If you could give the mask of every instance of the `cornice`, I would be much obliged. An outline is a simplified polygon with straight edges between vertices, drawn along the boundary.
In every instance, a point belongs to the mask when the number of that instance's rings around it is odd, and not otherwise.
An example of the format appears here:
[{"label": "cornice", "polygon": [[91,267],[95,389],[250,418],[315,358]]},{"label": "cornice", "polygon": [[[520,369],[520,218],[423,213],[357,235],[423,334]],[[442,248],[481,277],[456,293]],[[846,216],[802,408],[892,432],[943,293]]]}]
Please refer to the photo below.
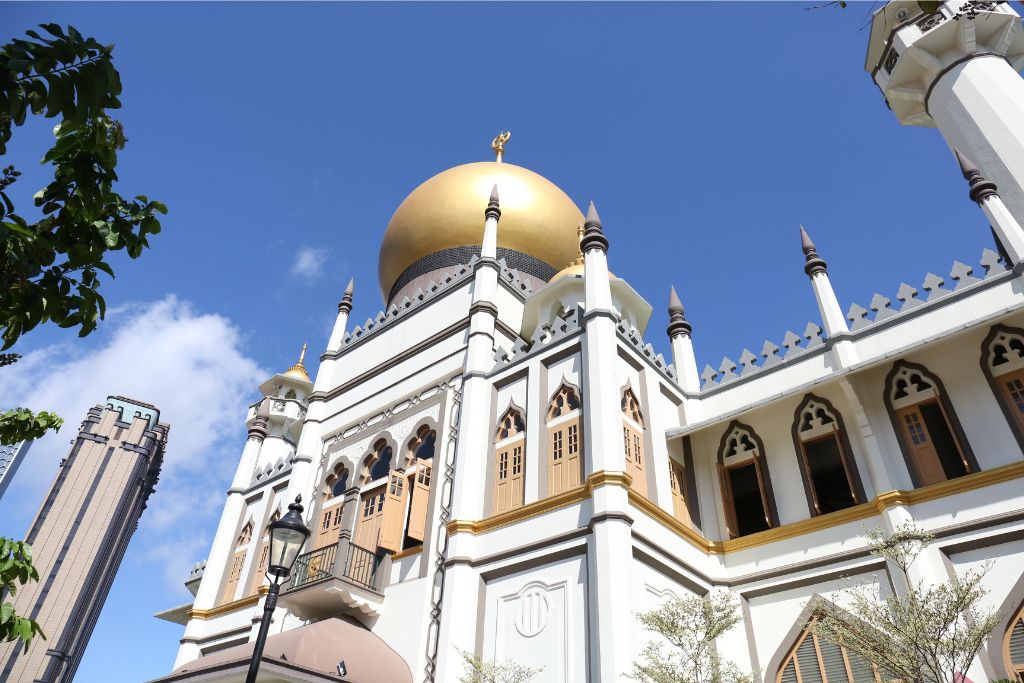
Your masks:
[{"label": "cornice", "polygon": [[764,531],[725,541],[713,541],[705,538],[645,497],[630,489],[631,477],[624,472],[600,471],[592,474],[584,485],[551,497],[479,521],[453,520],[447,526],[449,534],[462,533],[481,534],[531,518],[590,498],[593,490],[601,486],[617,486],[627,489],[630,504],[642,511],[707,555],[721,555],[733,553],[873,517],[892,507],[914,505],[974,490],[1024,477],[1024,460],[913,490],[892,490],[878,494],[872,501],[843,510],[787,524]]},{"label": "cornice", "polygon": [[247,596],[238,600],[223,604],[214,608],[206,610],[189,609],[186,614],[186,618],[189,620],[195,619],[204,620],[212,619],[235,611],[256,605],[261,597],[269,592],[269,587],[264,585],[259,586],[255,595]]}]

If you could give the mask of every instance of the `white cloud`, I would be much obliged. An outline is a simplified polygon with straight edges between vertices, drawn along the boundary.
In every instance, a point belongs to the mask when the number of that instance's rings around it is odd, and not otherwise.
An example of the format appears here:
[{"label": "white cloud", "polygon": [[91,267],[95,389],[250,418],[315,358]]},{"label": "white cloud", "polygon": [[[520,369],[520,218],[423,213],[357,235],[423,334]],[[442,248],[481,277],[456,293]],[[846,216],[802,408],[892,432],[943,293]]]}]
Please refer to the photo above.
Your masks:
[{"label": "white cloud", "polygon": [[298,249],[290,271],[293,277],[307,281],[311,281],[319,278],[324,274],[328,253],[327,249],[315,247],[302,246]]},{"label": "white cloud", "polygon": [[178,590],[189,566],[207,552],[228,485],[244,443],[244,414],[258,384],[270,374],[244,353],[242,333],[226,317],[199,313],[188,303],[171,296],[155,302],[111,309],[106,320],[87,342],[54,345],[24,354],[22,360],[0,373],[0,392],[5,404],[56,411],[67,421],[59,434],[49,434],[31,447],[32,466],[21,467],[14,482],[27,500],[40,501],[88,408],[103,402],[108,395],[120,395],[153,404],[161,411],[160,420],[171,425],[160,481],[145,513],[139,533],[146,557],[168,572],[182,572],[171,577]]}]

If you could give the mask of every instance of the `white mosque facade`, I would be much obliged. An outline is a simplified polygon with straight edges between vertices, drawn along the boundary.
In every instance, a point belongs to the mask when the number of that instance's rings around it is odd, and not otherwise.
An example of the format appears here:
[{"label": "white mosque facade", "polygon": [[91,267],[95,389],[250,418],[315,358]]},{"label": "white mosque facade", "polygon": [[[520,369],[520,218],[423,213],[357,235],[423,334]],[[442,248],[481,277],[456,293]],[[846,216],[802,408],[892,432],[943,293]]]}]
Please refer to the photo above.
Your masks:
[{"label": "white mosque facade", "polygon": [[892,529],[910,521],[937,537],[915,565],[915,578],[938,582],[992,559],[985,601],[1004,615],[967,674],[974,682],[1010,677],[1024,670],[1024,79],[1024,28],[1009,3],[951,0],[926,13],[916,1],[889,2],[873,18],[866,68],[901,124],[937,127],[960,161],[970,198],[980,205],[978,256],[861,305],[839,305],[823,257],[801,228],[804,264],[821,319],[714,368],[698,369],[685,316],[674,291],[669,299],[671,359],[660,356],[647,341],[662,332],[646,328],[653,307],[613,273],[616,231],[539,175],[500,160],[451,168],[426,181],[401,204],[387,228],[379,257],[384,309],[361,325],[351,325],[352,287],[347,288],[314,382],[300,363],[266,381],[246,420],[249,431],[208,559],[189,582],[195,602],[162,615],[185,625],[174,671],[161,681],[242,681],[266,595],[267,526],[300,495],[312,534],[279,598],[260,681],[456,681],[465,673],[461,652],[543,668],[534,681],[622,681],[651,635],[634,618],[667,598],[726,590],[738,597],[743,621],[716,642],[717,651],[763,683],[873,678],[809,649],[805,629],[816,599],[832,599],[850,581],[903,590],[863,540],[865,526]]}]

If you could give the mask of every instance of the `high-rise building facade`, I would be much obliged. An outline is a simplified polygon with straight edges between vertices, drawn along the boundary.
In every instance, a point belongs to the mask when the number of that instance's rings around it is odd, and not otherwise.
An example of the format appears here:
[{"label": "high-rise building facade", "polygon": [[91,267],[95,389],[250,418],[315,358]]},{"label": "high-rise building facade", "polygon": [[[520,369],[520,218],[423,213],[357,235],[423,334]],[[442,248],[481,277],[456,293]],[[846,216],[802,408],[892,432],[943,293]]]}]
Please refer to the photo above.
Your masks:
[{"label": "high-rise building facade", "polygon": [[17,614],[37,620],[47,638],[34,640],[27,651],[18,643],[0,644],[0,682],[69,683],[73,678],[127,546],[160,474],[169,426],[159,422],[159,412],[154,406],[121,397],[109,397],[104,405],[90,409],[75,440],[25,538],[33,547],[33,561],[39,573],[39,581],[24,585],[13,600]]},{"label": "high-rise building facade", "polygon": [[[934,585],[995,559],[984,585],[986,606],[999,608],[1002,617],[965,673],[976,682],[1024,673],[1024,145],[1024,34],[1016,4],[976,0],[931,3],[897,0],[878,8],[870,30],[867,70],[901,124],[934,126],[949,147],[949,173],[965,174],[964,197],[929,196],[933,205],[971,200],[977,204],[977,252],[910,284],[888,283],[868,302],[839,304],[822,251],[793,224],[791,268],[805,272],[820,318],[699,370],[687,318],[674,290],[668,298],[670,360],[655,351],[645,332],[653,307],[615,271],[616,240],[637,240],[643,226],[603,225],[592,206],[586,215],[552,182],[503,158],[504,135],[494,140],[497,159],[445,169],[409,193],[384,229],[378,262],[383,308],[351,328],[352,288],[346,290],[314,381],[300,364],[267,380],[247,416],[248,434],[193,604],[174,613],[185,626],[175,670],[161,681],[242,680],[264,600],[268,526],[300,494],[313,532],[281,594],[264,655],[261,681],[456,682],[466,673],[462,653],[541,668],[532,683],[622,682],[653,636],[635,617],[671,598],[729,591],[739,603],[743,623],[715,640],[716,651],[763,683],[870,683],[878,677],[839,646],[822,645],[806,630],[823,604],[836,602],[849,581],[887,594],[907,588],[867,546],[863,530],[913,524],[937,536],[915,564],[912,579]],[[665,213],[676,220],[680,205],[669,201]]]}]

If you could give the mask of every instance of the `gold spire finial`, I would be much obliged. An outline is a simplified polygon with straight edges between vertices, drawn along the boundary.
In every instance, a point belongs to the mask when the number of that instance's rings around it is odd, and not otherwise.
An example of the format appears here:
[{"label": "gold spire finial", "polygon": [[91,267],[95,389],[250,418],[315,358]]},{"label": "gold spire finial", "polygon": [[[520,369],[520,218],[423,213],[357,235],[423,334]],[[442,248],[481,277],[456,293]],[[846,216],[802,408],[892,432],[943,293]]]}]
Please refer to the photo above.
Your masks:
[{"label": "gold spire finial", "polygon": [[[569,264],[571,265],[583,265],[584,261],[584,256],[581,246],[578,251],[577,258]],[[578,243],[581,242],[585,231],[584,227],[582,224],[577,227],[577,239]]]},{"label": "gold spire finial", "polygon": [[310,381],[308,373],[304,365],[304,359],[307,349],[307,345],[305,342],[302,347],[298,361],[283,374],[297,377],[306,381]]},{"label": "gold spire finial", "polygon": [[509,140],[511,136],[511,132],[503,129],[493,140],[491,144],[491,149],[496,153],[496,162],[502,162],[503,160],[504,146]]}]

